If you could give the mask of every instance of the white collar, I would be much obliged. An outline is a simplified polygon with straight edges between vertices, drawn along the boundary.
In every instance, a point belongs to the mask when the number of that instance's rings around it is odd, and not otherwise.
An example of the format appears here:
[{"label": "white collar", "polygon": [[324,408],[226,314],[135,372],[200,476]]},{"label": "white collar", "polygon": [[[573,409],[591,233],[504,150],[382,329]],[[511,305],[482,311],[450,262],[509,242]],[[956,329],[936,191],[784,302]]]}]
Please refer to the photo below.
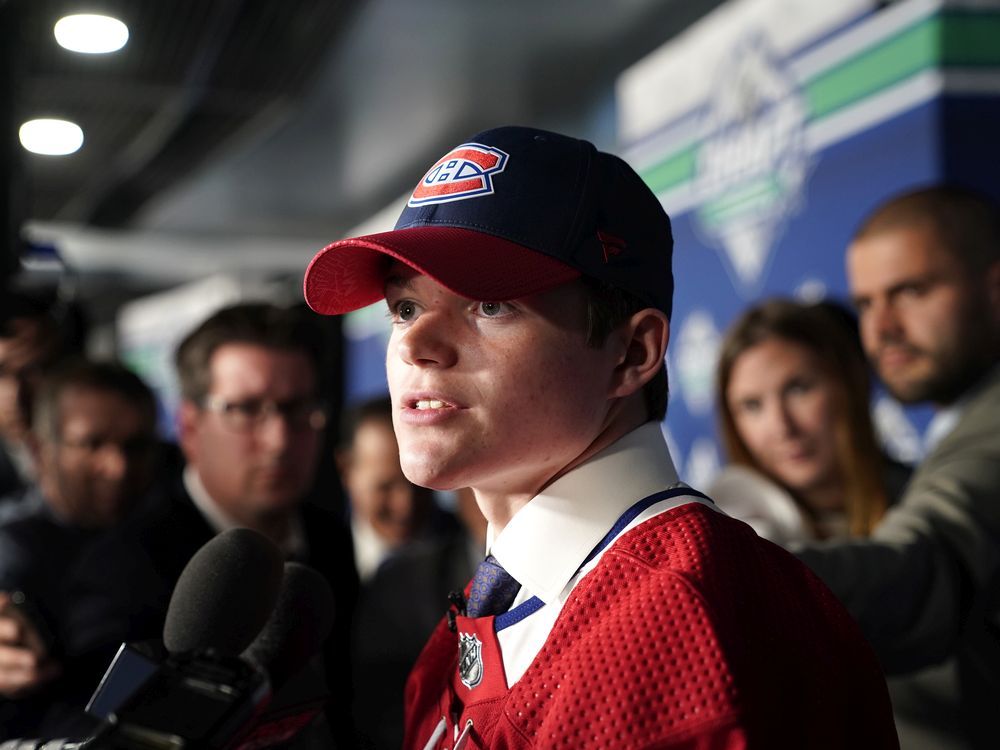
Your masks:
[{"label": "white collar", "polygon": [[371,524],[357,516],[353,515],[350,522],[355,556],[355,563],[361,583],[366,583],[373,578],[382,562],[393,552],[393,548],[377,533]]},{"label": "white collar", "polygon": [[[228,516],[225,512],[209,494],[196,470],[190,463],[184,467],[182,478],[184,487],[195,506],[215,533],[221,533],[230,529],[240,527],[240,524]],[[304,555],[307,551],[307,545],[300,517],[297,513],[292,515],[285,540],[278,546],[286,556],[295,557]]]},{"label": "white collar", "polygon": [[678,477],[664,440],[659,423],[649,422],[629,433],[551,484],[518,511],[498,535],[490,525],[487,534],[487,547],[509,573],[529,591],[546,603],[553,602],[574,576],[588,555],[624,512],[640,499],[679,484]]}]

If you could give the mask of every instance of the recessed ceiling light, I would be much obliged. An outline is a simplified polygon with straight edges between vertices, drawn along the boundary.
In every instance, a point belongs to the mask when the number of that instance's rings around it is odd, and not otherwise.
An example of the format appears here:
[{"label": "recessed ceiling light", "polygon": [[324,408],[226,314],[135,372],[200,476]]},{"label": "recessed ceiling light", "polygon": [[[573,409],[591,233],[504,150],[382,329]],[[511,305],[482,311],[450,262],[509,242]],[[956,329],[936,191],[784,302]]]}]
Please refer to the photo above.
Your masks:
[{"label": "recessed ceiling light", "polygon": [[35,119],[23,123],[19,130],[19,138],[23,147],[33,153],[45,155],[65,155],[73,153],[79,149],[82,145],[84,138],[82,129],[76,124],[70,121],[55,119]]},{"label": "recessed ceiling light", "polygon": [[118,19],[109,16],[90,14],[78,14],[63,17],[54,25],[54,34],[57,41],[61,46],[69,50],[82,53],[95,54],[114,52],[122,48],[129,39],[128,27]]}]

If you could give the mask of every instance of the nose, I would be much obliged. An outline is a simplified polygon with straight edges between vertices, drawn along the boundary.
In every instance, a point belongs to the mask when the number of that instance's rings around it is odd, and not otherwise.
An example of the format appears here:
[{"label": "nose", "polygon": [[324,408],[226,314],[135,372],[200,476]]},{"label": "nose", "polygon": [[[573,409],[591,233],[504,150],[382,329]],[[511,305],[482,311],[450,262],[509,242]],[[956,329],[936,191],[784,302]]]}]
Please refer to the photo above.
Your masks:
[{"label": "nose", "polygon": [[457,361],[456,337],[459,333],[456,327],[451,324],[450,317],[446,312],[427,311],[422,314],[400,334],[395,347],[397,355],[407,364],[420,367],[448,368],[455,365]]},{"label": "nose", "polygon": [[128,458],[122,446],[115,443],[109,443],[101,447],[99,462],[99,466],[101,474],[105,479],[115,481],[120,481],[124,478],[128,471]]},{"label": "nose", "polygon": [[866,344],[898,339],[901,331],[899,319],[892,305],[885,301],[873,301],[863,315],[862,324],[862,333]]},{"label": "nose", "polygon": [[795,419],[789,404],[786,398],[778,398],[773,401],[768,416],[772,436],[776,439],[788,438],[797,432]]},{"label": "nose", "polygon": [[260,423],[256,425],[255,432],[258,441],[272,451],[276,453],[284,451],[290,443],[293,429],[287,416],[277,411],[266,415]]}]

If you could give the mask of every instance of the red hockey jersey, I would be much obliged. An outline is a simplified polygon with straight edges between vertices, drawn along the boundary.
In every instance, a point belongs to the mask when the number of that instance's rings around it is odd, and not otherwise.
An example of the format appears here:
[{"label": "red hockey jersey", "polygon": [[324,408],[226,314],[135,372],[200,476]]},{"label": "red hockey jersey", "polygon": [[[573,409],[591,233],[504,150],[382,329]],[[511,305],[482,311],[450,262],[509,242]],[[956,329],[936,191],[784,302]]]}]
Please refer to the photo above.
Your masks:
[{"label": "red hockey jersey", "polygon": [[522,678],[508,690],[492,618],[457,618],[457,633],[441,622],[410,675],[406,699],[406,749],[413,750],[647,748],[898,748],[885,682],[874,656],[852,619],[821,582],[786,551],[757,537],[748,525],[693,502],[670,510],[627,532],[606,551],[596,567],[573,590],[546,641]]}]

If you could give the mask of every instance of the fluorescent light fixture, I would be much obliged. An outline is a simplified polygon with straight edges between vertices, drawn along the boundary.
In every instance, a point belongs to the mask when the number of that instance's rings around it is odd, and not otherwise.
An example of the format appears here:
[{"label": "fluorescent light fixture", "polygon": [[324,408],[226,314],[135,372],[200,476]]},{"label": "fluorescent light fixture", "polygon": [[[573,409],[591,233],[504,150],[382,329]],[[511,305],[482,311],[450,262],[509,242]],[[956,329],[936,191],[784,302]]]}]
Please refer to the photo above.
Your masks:
[{"label": "fluorescent light fixture", "polygon": [[19,130],[19,138],[23,147],[33,153],[45,155],[65,155],[73,153],[82,146],[84,138],[82,129],[76,124],[70,121],[55,119],[35,119],[23,123]]},{"label": "fluorescent light fixture", "polygon": [[54,25],[54,34],[57,41],[62,47],[72,51],[90,54],[99,54],[117,51],[125,45],[129,37],[128,27],[118,19],[108,16],[92,14],[77,14],[63,17]]}]

